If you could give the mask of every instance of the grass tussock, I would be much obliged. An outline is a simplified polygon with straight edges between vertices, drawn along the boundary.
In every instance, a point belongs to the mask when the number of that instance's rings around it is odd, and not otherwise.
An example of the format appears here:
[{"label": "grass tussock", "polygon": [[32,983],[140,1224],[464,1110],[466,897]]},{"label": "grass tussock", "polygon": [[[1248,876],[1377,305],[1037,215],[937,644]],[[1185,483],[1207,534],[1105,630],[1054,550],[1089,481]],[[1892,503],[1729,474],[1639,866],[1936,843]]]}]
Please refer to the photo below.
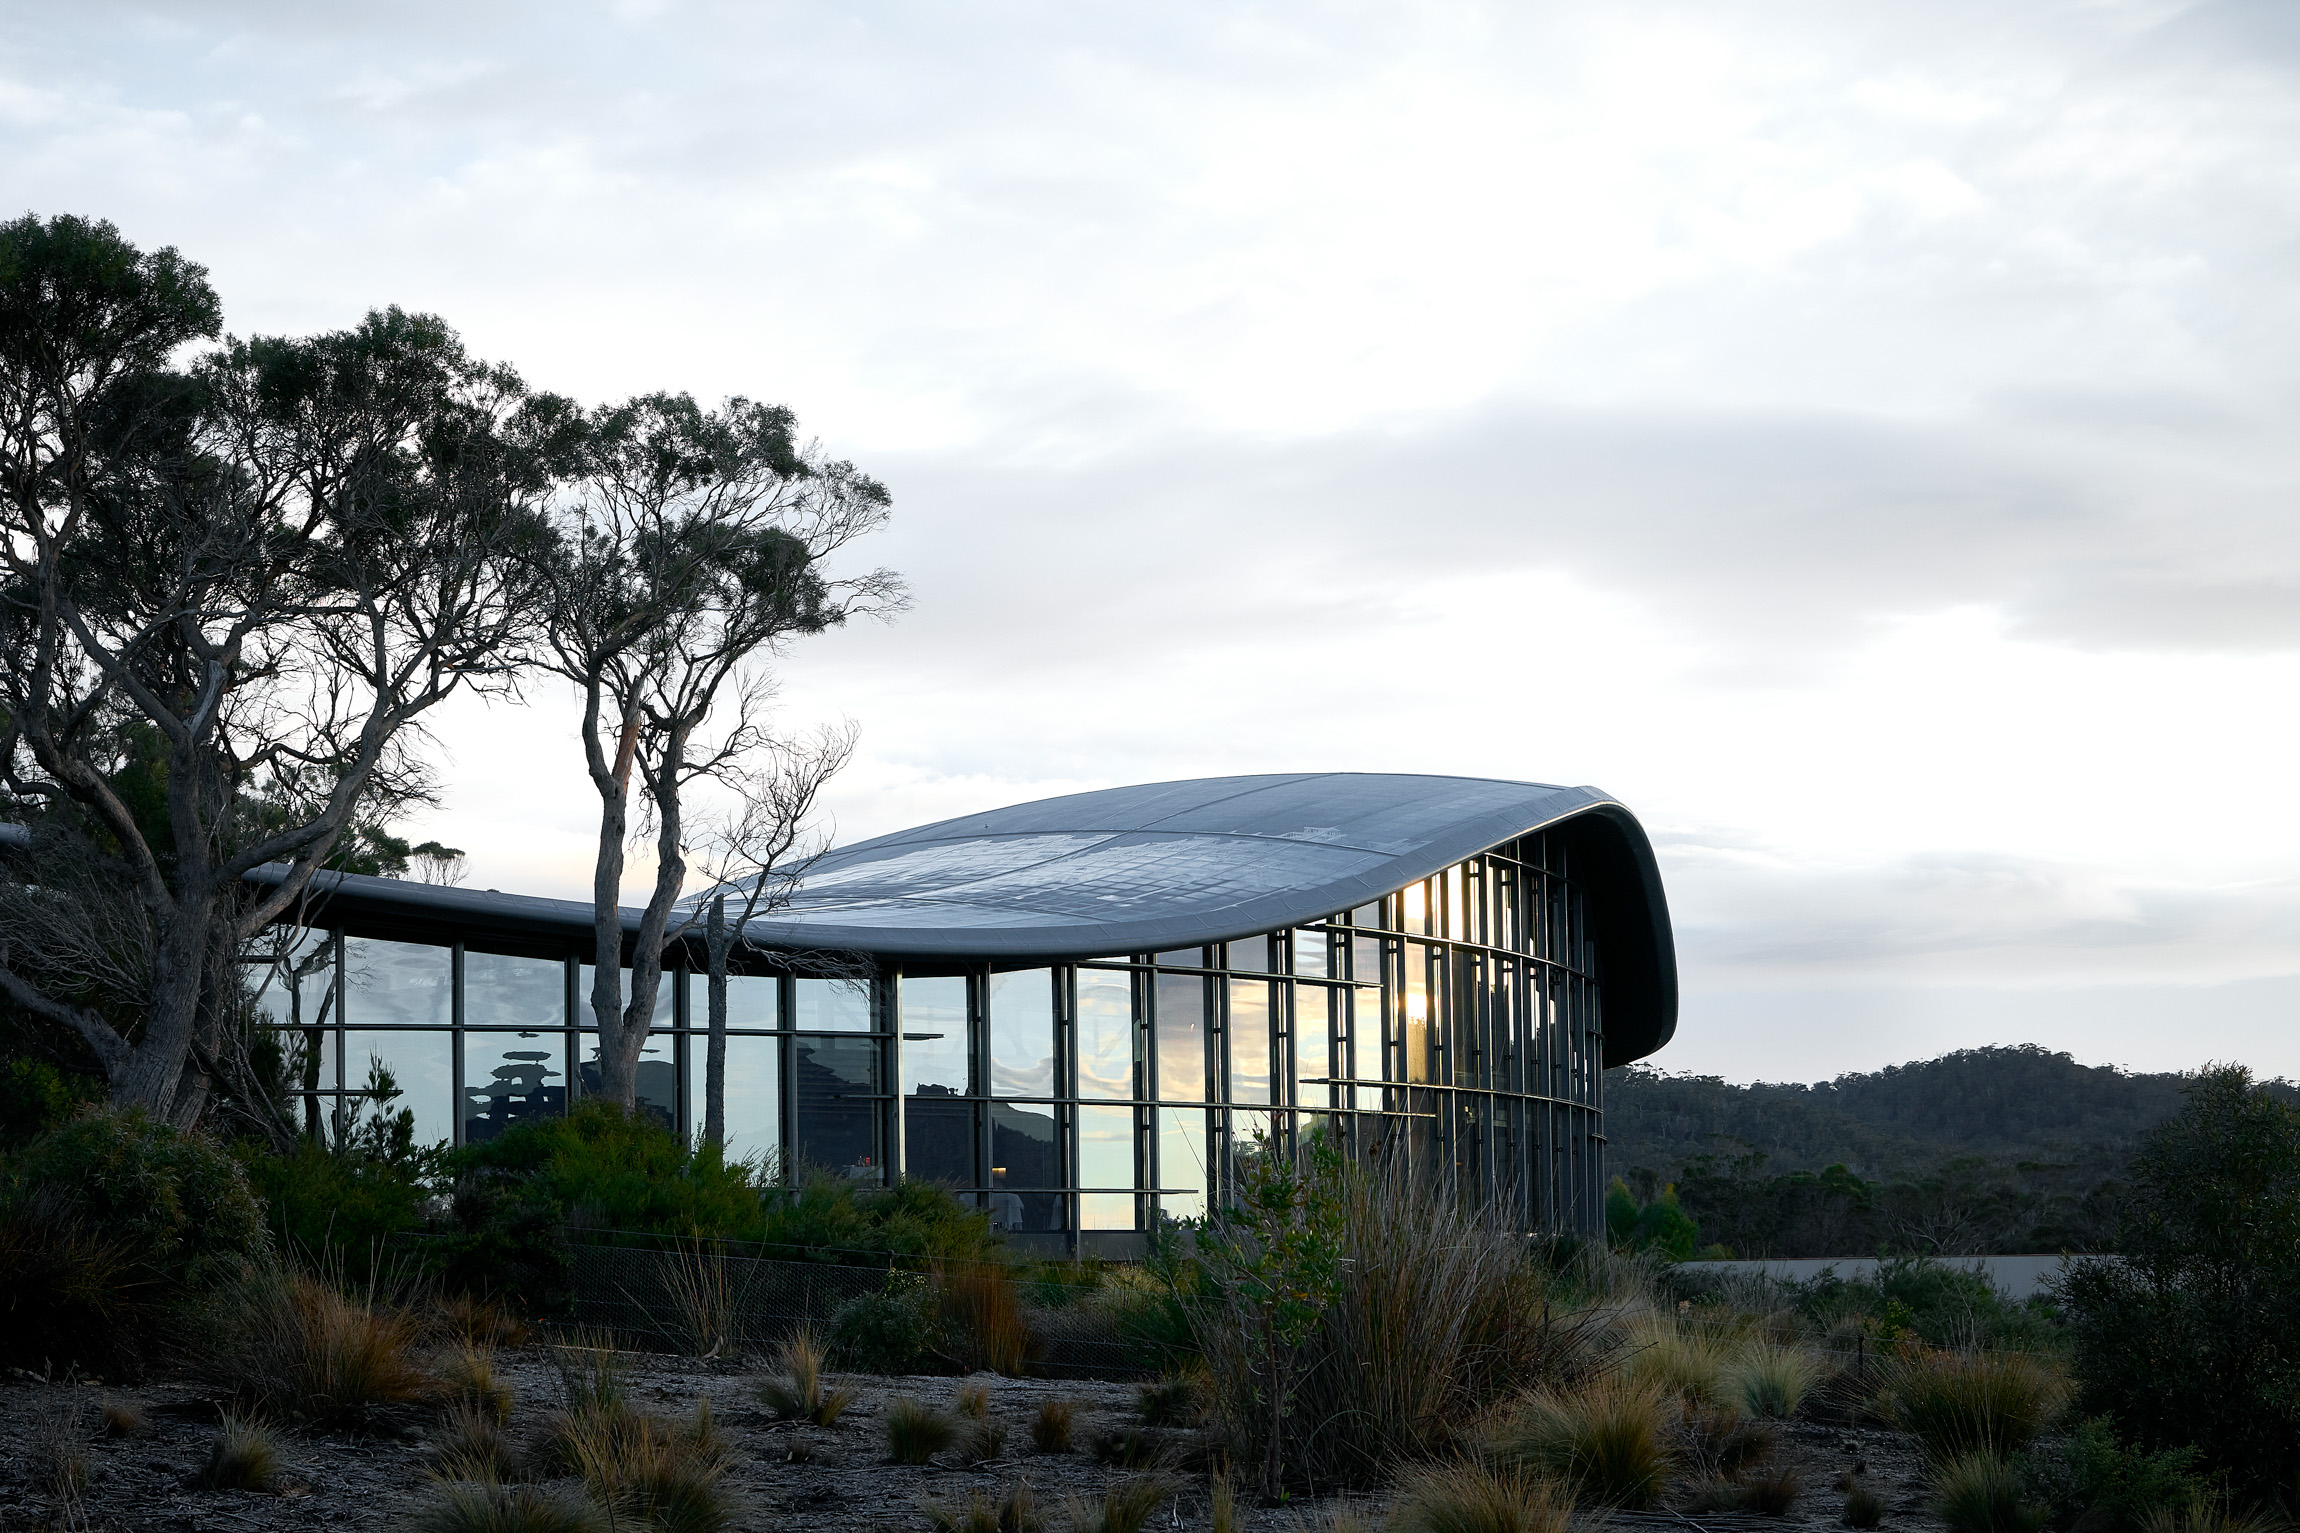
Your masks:
[{"label": "grass tussock", "polygon": [[2141,1533],[2286,1533],[2291,1524],[2261,1513],[2238,1510],[2224,1497],[2204,1494],[2176,1507],[2161,1507],[2151,1512],[2141,1523]]},{"label": "grass tussock", "polygon": [[977,1490],[963,1502],[926,1501],[920,1505],[935,1533],[1042,1533],[1047,1524],[1026,1482],[1013,1482],[1003,1487],[995,1496]]},{"label": "grass tussock", "polygon": [[1072,1452],[1078,1402],[1067,1398],[1050,1398],[1041,1401],[1033,1417],[1030,1430],[1033,1447],[1041,1454],[1062,1454]]},{"label": "grass tussock", "polygon": [[527,1324],[499,1300],[464,1293],[447,1296],[438,1306],[438,1321],[450,1337],[476,1348],[489,1349],[521,1345],[530,1339],[531,1331]]},{"label": "grass tussock", "polygon": [[447,1355],[439,1369],[440,1382],[450,1400],[502,1423],[509,1419],[516,1398],[511,1385],[496,1374],[494,1351],[465,1341]]},{"label": "grass tussock", "polygon": [[1746,1466],[1768,1459],[1778,1445],[1778,1432],[1769,1422],[1749,1419],[1730,1407],[1685,1406],[1676,1437],[1681,1468],[1697,1479],[1735,1479]]},{"label": "grass tussock", "polygon": [[950,1264],[935,1276],[945,1349],[956,1364],[970,1372],[986,1370],[1008,1376],[1025,1374],[1039,1351],[1023,1307],[1020,1289],[1008,1267],[992,1261]]},{"label": "grass tussock", "polygon": [[1065,1522],[1068,1533],[1142,1533],[1158,1510],[1177,1493],[1179,1487],[1173,1479],[1160,1473],[1125,1477],[1111,1482],[1099,1502],[1072,1502]]},{"label": "grass tussock", "polygon": [[2070,1393],[2062,1377],[2027,1354],[2001,1351],[1966,1351],[1915,1350],[1893,1361],[1878,1394],[1878,1406],[1891,1424],[1915,1437],[1934,1463],[1944,1463],[1975,1453],[2009,1455],[2023,1449],[2054,1422]]},{"label": "grass tussock", "polygon": [[720,1533],[732,1519],[732,1503],[723,1479],[731,1458],[729,1447],[713,1426],[707,1403],[699,1401],[694,1416],[685,1423],[668,1423],[623,1407],[572,1421],[565,1441],[575,1469],[592,1500],[607,1511],[618,1527],[630,1522],[659,1533]]},{"label": "grass tussock", "polygon": [[151,1430],[150,1418],[141,1403],[135,1400],[117,1397],[107,1397],[102,1404],[101,1411],[105,1435],[116,1438],[134,1438],[148,1435]]},{"label": "grass tussock", "polygon": [[1730,1399],[1729,1378],[1740,1348],[1702,1322],[1649,1313],[1634,1320],[1624,1336],[1622,1370],[1635,1383],[1695,1404],[1714,1405]]},{"label": "grass tussock", "polygon": [[562,1411],[571,1416],[611,1413],[627,1406],[627,1373],[624,1357],[611,1338],[603,1333],[579,1332],[565,1344],[551,1348],[549,1355],[560,1387]]},{"label": "grass tussock", "polygon": [[468,1401],[459,1401],[444,1414],[439,1436],[437,1477],[445,1480],[479,1482],[520,1478],[517,1452],[505,1432],[503,1418]]},{"label": "grass tussock", "polygon": [[203,1343],[194,1360],[196,1369],[265,1416],[327,1423],[360,1419],[374,1409],[426,1401],[436,1396],[440,1385],[419,1352],[423,1326],[414,1314],[379,1297],[372,1289],[361,1297],[348,1294],[320,1275],[256,1268],[223,1288],[202,1319]]},{"label": "grass tussock", "polygon": [[735,1343],[739,1297],[728,1260],[698,1240],[678,1242],[663,1275],[673,1317],[691,1356],[703,1359],[717,1358]]},{"label": "grass tussock", "polygon": [[2046,1521],[2046,1510],[2027,1500],[2023,1479],[2017,1467],[1999,1453],[1976,1449],[1945,1460],[1933,1472],[1934,1511],[1953,1533],[2037,1533]]},{"label": "grass tussock", "polygon": [[825,1376],[826,1346],[811,1329],[802,1329],[785,1339],[776,1350],[776,1372],[757,1385],[758,1398],[780,1419],[806,1421],[825,1428],[834,1424],[854,1400],[851,1389],[828,1386]]},{"label": "grass tussock", "polygon": [[1549,1479],[1522,1466],[1504,1466],[1470,1460],[1458,1460],[1411,1468],[1400,1478],[1398,1499],[1386,1523],[1387,1533],[1565,1533],[1570,1507]]},{"label": "grass tussock", "polygon": [[220,1431],[198,1476],[196,1485],[203,1490],[240,1490],[266,1492],[276,1489],[281,1469],[281,1455],[276,1436],[256,1417],[226,1412]]},{"label": "grass tussock", "polygon": [[884,1424],[890,1461],[901,1464],[923,1464],[951,1446],[957,1434],[957,1424],[950,1415],[912,1397],[904,1396],[891,1401],[885,1409]]},{"label": "grass tussock", "polygon": [[1840,1518],[1844,1526],[1861,1530],[1872,1530],[1880,1526],[1885,1512],[1885,1502],[1868,1484],[1856,1482],[1847,1493]]},{"label": "grass tussock", "polygon": [[1002,1456],[1008,1435],[1007,1423],[986,1416],[961,1419],[953,1445],[957,1457],[963,1465],[977,1466],[994,1461]]},{"label": "grass tussock", "polygon": [[1823,1370],[1819,1359],[1804,1346],[1757,1342],[1746,1345],[1727,1370],[1728,1392],[1733,1401],[1752,1416],[1770,1419],[1789,1419],[1821,1379]]},{"label": "grass tussock", "polygon": [[1678,1459],[1672,1428],[1681,1413],[1677,1401],[1654,1386],[1615,1374],[1572,1389],[1537,1389],[1490,1428],[1488,1449],[1500,1462],[1557,1479],[1580,1502],[1633,1509],[1652,1507],[1667,1489]]},{"label": "grass tussock", "polygon": [[81,1505],[89,1482],[89,1433],[82,1402],[75,1393],[51,1398],[39,1414],[35,1425],[33,1455],[42,1488],[57,1502],[58,1521],[69,1526],[85,1522]]},{"label": "grass tussock", "polygon": [[1137,1386],[1136,1407],[1141,1420],[1147,1425],[1165,1427],[1193,1427],[1205,1419],[1210,1381],[1205,1375],[1188,1371],[1167,1375]]},{"label": "grass tussock", "polygon": [[475,1483],[448,1483],[437,1486],[431,1499],[416,1510],[410,1521],[411,1533],[612,1533],[609,1515],[580,1494],[566,1488],[484,1481]]}]

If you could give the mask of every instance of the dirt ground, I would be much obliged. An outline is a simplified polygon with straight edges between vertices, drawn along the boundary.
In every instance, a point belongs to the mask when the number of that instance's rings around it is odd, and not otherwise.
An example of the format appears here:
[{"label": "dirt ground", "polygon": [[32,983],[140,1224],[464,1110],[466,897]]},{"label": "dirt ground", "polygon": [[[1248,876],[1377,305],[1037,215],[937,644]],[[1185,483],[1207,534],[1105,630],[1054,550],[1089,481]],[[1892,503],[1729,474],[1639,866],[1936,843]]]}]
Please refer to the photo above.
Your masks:
[{"label": "dirt ground", "polygon": [[[136,1533],[281,1533],[292,1529],[397,1530],[428,1496],[436,1414],[420,1410],[378,1420],[365,1431],[284,1433],[285,1481],[277,1494],[197,1490],[193,1482],[216,1436],[220,1402],[211,1392],[184,1383],[154,1382],[132,1388],[45,1382],[21,1375],[0,1383],[0,1532],[50,1526],[57,1511],[45,1488],[40,1443],[50,1424],[72,1419],[88,1440],[87,1526]],[[947,1406],[962,1381],[944,1377],[841,1379],[857,1391],[857,1401],[831,1429],[776,1422],[752,1393],[761,1369],[630,1353],[629,1384],[634,1401],[667,1415],[686,1416],[700,1395],[739,1454],[729,1478],[738,1530],[927,1530],[926,1501],[958,1502],[1024,1480],[1057,1530],[1061,1505],[1071,1497],[1096,1498],[1114,1474],[1083,1452],[1049,1456],[1032,1451],[1028,1427],[1040,1401],[1053,1395],[1079,1401],[1077,1438],[1136,1421],[1132,1385],[976,1377],[990,1388],[992,1413],[1010,1426],[1004,1456],[980,1468],[888,1464],[881,1418],[889,1401],[903,1394]],[[1787,1423],[1773,1462],[1795,1467],[1802,1488],[1793,1511],[1782,1519],[1649,1513],[1597,1519],[1618,1529],[1664,1527],[1711,1533],[1838,1526],[1843,1498],[1835,1483],[1857,1461],[1888,1507],[1885,1528],[1936,1533],[1940,1525],[1925,1512],[1917,1455],[1894,1433]],[[1239,1526],[1261,1533],[1323,1529],[1344,1508],[1372,1521],[1383,1508],[1380,1498],[1339,1496],[1300,1500],[1283,1508],[1240,1508]],[[497,1370],[518,1392],[512,1431],[535,1427],[556,1397],[556,1378],[544,1353],[530,1348],[501,1352]],[[1150,1523],[1154,1529],[1209,1529],[1205,1478],[1196,1473]],[[106,1398],[137,1401],[151,1424],[146,1436],[104,1438],[100,1406]]]}]

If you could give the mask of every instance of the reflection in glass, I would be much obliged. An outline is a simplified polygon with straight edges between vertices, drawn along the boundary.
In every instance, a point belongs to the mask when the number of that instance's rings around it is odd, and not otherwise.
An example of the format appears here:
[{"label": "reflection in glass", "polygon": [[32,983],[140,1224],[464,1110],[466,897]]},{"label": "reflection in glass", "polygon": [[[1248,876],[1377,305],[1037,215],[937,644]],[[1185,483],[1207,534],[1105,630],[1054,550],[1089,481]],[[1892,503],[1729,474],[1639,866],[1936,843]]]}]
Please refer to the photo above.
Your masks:
[{"label": "reflection in glass", "polygon": [[[1134,1111],[1131,1107],[1083,1106],[1078,1110],[1079,1142],[1078,1186],[1094,1188],[1127,1188],[1137,1186],[1134,1123]],[[1080,1228],[1088,1230],[1124,1230],[1137,1228],[1136,1198],[1128,1192],[1089,1192],[1080,1195]]]},{"label": "reflection in glass", "polygon": [[[565,1032],[555,1030],[514,1033],[473,1031],[464,1036],[463,1136],[466,1143],[482,1143],[523,1121],[562,1114],[567,1109],[564,1064]],[[467,954],[467,983],[471,956]]]},{"label": "reflection in glass", "polygon": [[1230,1074],[1227,1101],[1242,1103],[1270,1103],[1272,1039],[1271,1030],[1271,985],[1263,981],[1229,981],[1228,1041]]},{"label": "reflection in glass", "polygon": [[1330,960],[1328,935],[1324,931],[1301,929],[1292,934],[1293,973],[1301,976],[1318,978],[1331,977],[1333,972]]},{"label": "reflection in glass", "polygon": [[414,1114],[414,1143],[425,1146],[452,1139],[454,1125],[452,1031],[365,1032],[354,1030],[344,1034],[346,1088],[360,1090],[368,1080],[371,1059],[380,1058],[395,1080],[401,1095],[384,1106],[387,1113],[409,1110]]},{"label": "reflection in glass", "polygon": [[[729,975],[727,979],[727,1011],[726,1026],[730,1029],[774,1029],[780,1026],[779,1008],[780,980],[772,976]],[[709,1024],[708,974],[690,974],[689,978],[688,1007],[688,1026],[698,1032],[706,1031]],[[659,1025],[667,1025],[667,1012],[657,1020]]]},{"label": "reflection in glass", "polygon": [[1330,1043],[1331,1008],[1339,992],[1325,986],[1303,985],[1296,986],[1293,1048],[1296,1078],[1299,1083],[1296,1101],[1304,1107],[1329,1105],[1331,1094],[1324,1080],[1332,1073]]},{"label": "reflection in glass", "polygon": [[1190,948],[1157,953],[1153,956],[1157,964],[1176,967],[1193,968],[1205,966],[1206,954],[1202,948]]},{"label": "reflection in glass", "polygon": [[[634,1105],[638,1112],[669,1132],[679,1133],[678,1080],[673,1032],[650,1032],[642,1044],[634,1075]],[[580,1063],[578,1070],[578,1096],[598,1096],[603,1089],[597,1031],[586,1031],[577,1034]]]},{"label": "reflection in glass", "polygon": [[[731,1033],[727,1038],[724,1070],[725,1162],[752,1160],[770,1180],[781,1176],[780,1127],[780,1039]],[[690,1042],[688,1062],[689,1088],[698,1139],[700,1135],[705,1090],[706,1042],[698,1038]]]},{"label": "reflection in glass", "polygon": [[1254,972],[1270,972],[1270,944],[1265,936],[1231,942],[1228,946],[1227,967],[1233,971]]},{"label": "reflection in glass", "polygon": [[876,1183],[882,1180],[875,1128],[879,1049],[875,1039],[803,1037],[796,1041],[794,1068],[797,1119],[795,1133],[797,1156],[805,1166],[822,1168],[855,1180]]},{"label": "reflection in glass", "polygon": [[1077,1063],[1077,1092],[1081,1098],[1128,1099],[1134,1098],[1132,980],[1129,973],[1080,969],[1076,976],[1077,1007],[1074,1034]]},{"label": "reflection in glass", "polygon": [[1170,1189],[1159,1193],[1160,1211],[1173,1218],[1200,1218],[1206,1209],[1206,1114],[1204,1110],[1161,1107],[1156,1110],[1159,1188]]},{"label": "reflection in glass", "polygon": [[465,1023],[472,1026],[503,1025],[542,1030],[566,1027],[565,964],[561,961],[466,951],[464,962]]},{"label": "reflection in glass", "polygon": [[[1351,1007],[1350,1034],[1352,1053],[1351,1075],[1358,1081],[1379,1083],[1386,1078],[1384,1054],[1385,1030],[1381,991],[1377,988],[1353,988],[1348,994],[1348,1003]],[[1381,1104],[1377,1093],[1361,1092],[1358,1099],[1358,1106],[1374,1108]]]},{"label": "reflection in glass", "polygon": [[969,1102],[968,983],[964,977],[906,977],[900,980],[901,1056],[905,1146],[905,1175],[913,1179],[941,1181],[956,1187],[975,1187],[973,1105]]},{"label": "reflection in glass", "polygon": [[452,954],[450,948],[349,937],[344,944],[347,988],[345,1021],[355,1025],[451,1025],[452,1021]]},{"label": "reflection in glass", "polygon": [[795,982],[795,1027],[802,1031],[833,1031],[866,1032],[871,1030],[868,982],[809,978],[801,978]]},{"label": "reflection in glass", "polygon": [[1402,913],[1401,928],[1409,933],[1428,934],[1430,909],[1429,893],[1426,881],[1409,885],[1401,891]]},{"label": "reflection in glass", "polygon": [[1046,1097],[1054,1095],[1054,1018],[1051,970],[1033,969],[989,976],[990,1093],[1001,1096]]},{"label": "reflection in glass", "polygon": [[1197,976],[1159,974],[1156,978],[1156,1005],[1155,1026],[1158,1094],[1162,1101],[1204,1101],[1206,1097],[1205,1024],[1206,980]]},{"label": "reflection in glass", "polygon": [[1008,1230],[1049,1231],[1063,1229],[1067,1194],[1052,1190],[1063,1186],[1054,1115],[1050,1107],[1026,1106],[1001,1101],[988,1104],[991,1145],[990,1207],[993,1224]]},{"label": "reflection in glass", "polygon": [[[653,1008],[649,1022],[650,1029],[672,1029],[675,1024],[675,972],[667,970],[660,974]],[[593,990],[595,967],[583,963],[578,969],[578,985],[575,1010],[576,1022],[586,1026],[594,1024]],[[630,971],[626,968],[621,971],[620,995],[625,1006],[630,1002]]]},{"label": "reflection in glass", "polygon": [[1404,1019],[1402,1032],[1404,1077],[1409,1082],[1427,1082],[1430,1077],[1430,1053],[1433,1041],[1430,1011],[1429,982],[1429,947],[1409,942],[1405,948],[1403,970]]}]

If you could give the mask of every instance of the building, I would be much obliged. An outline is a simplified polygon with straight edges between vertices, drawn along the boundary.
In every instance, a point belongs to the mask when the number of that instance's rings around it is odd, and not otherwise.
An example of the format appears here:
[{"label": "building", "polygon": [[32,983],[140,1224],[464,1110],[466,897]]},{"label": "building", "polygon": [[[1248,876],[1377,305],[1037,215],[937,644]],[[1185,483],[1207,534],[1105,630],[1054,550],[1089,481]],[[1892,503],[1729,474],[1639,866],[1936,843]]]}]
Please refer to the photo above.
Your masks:
[{"label": "building", "polygon": [[[815,868],[791,905],[753,923],[730,991],[725,1100],[730,1150],[879,1183],[892,1173],[939,1180],[984,1203],[1007,1229],[1072,1248],[1124,1252],[1154,1213],[1198,1214],[1219,1194],[1227,1154],[1257,1133],[1329,1128],[1354,1144],[1384,1146],[1507,1201],[1529,1228],[1595,1228],[1603,1192],[1602,1070],[1658,1051],[1675,1030],[1676,960],[1650,843],[1629,811],[1594,789],[1446,777],[1309,774],[1200,779],[1065,796],[946,821],[840,848]],[[306,1109],[316,1117],[365,1082],[371,1055],[390,1064],[424,1139],[482,1140],[529,1116],[559,1112],[598,1078],[588,1021],[588,904],[354,876],[329,878],[293,964],[265,992],[266,1007],[314,1043]],[[680,1133],[702,1121],[705,984],[697,951],[666,976],[638,1085],[643,1108]],[[802,949],[867,954],[867,984],[778,971],[775,953]]]}]

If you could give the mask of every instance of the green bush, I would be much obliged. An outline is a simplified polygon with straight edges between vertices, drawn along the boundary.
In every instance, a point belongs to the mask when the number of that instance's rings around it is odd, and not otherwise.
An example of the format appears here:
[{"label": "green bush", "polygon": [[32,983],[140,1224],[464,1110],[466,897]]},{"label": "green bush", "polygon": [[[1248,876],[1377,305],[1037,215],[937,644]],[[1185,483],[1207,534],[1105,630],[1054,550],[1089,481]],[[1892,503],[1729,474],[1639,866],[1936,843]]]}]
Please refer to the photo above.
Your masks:
[{"label": "green bush", "polygon": [[1846,1279],[1831,1269],[1806,1282],[1784,1285],[1796,1311],[1823,1328],[1848,1320],[1865,1321],[1872,1332],[1889,1339],[1907,1339],[1934,1346],[1982,1346],[2037,1351],[2056,1351],[2061,1343],[2050,1303],[2013,1301],[1982,1272],[1924,1257],[1883,1260],[1869,1275]]},{"label": "green bush", "polygon": [[261,1209],[237,1160],[209,1138],[154,1121],[138,1109],[89,1108],[33,1140],[11,1164],[6,1199],[11,1212],[37,1223],[76,1230],[123,1247],[135,1263],[177,1288],[197,1288],[272,1254],[273,1247]]},{"label": "green bush", "polygon": [[2140,1533],[2157,1514],[2176,1510],[2208,1497],[2212,1486],[2195,1468],[2199,1453],[2192,1445],[2151,1452],[2118,1441],[2111,1419],[2101,1415],[2081,1421],[2064,1437],[2039,1442],[2020,1457],[2019,1467],[2029,1499],[2049,1509],[2053,1526],[2066,1530],[2081,1524],[2089,1533]]},{"label": "green bush", "polygon": [[2121,1436],[2152,1450],[2193,1445],[2203,1466],[2227,1473],[2235,1490],[2248,1495],[2287,1495],[2300,1479],[2300,1352],[2290,1341],[2300,1330],[2300,1114],[2254,1084],[2246,1070],[2234,1066],[2205,1070],[2187,1087],[2185,1107],[2145,1139],[2133,1163],[2120,1262],[2078,1261],[2055,1286],[2073,1344],[2080,1410],[2112,1417]]},{"label": "green bush", "polygon": [[391,1237],[420,1229],[424,1225],[429,1157],[422,1152],[400,1158],[326,1149],[307,1139],[291,1155],[281,1156],[252,1141],[242,1141],[236,1151],[254,1192],[262,1201],[269,1226],[284,1249],[319,1261],[330,1270],[364,1283],[387,1258]]},{"label": "green bush", "polygon": [[1641,1205],[1621,1177],[1612,1178],[1605,1203],[1608,1242],[1617,1250],[1631,1252],[1652,1251],[1669,1260],[1681,1262],[1693,1259],[1698,1242],[1697,1222],[1683,1210],[1674,1185],[1666,1185],[1649,1201]]},{"label": "green bush", "polygon": [[0,1065],[0,1150],[17,1150],[48,1130],[66,1123],[80,1108],[96,1105],[102,1098],[101,1083],[91,1077],[70,1075],[43,1061],[15,1057]]},{"label": "green bush", "polygon": [[887,1376],[921,1372],[933,1341],[935,1296],[925,1280],[917,1274],[890,1272],[882,1288],[853,1298],[835,1310],[828,1325],[832,1353],[838,1367],[847,1371]]}]

